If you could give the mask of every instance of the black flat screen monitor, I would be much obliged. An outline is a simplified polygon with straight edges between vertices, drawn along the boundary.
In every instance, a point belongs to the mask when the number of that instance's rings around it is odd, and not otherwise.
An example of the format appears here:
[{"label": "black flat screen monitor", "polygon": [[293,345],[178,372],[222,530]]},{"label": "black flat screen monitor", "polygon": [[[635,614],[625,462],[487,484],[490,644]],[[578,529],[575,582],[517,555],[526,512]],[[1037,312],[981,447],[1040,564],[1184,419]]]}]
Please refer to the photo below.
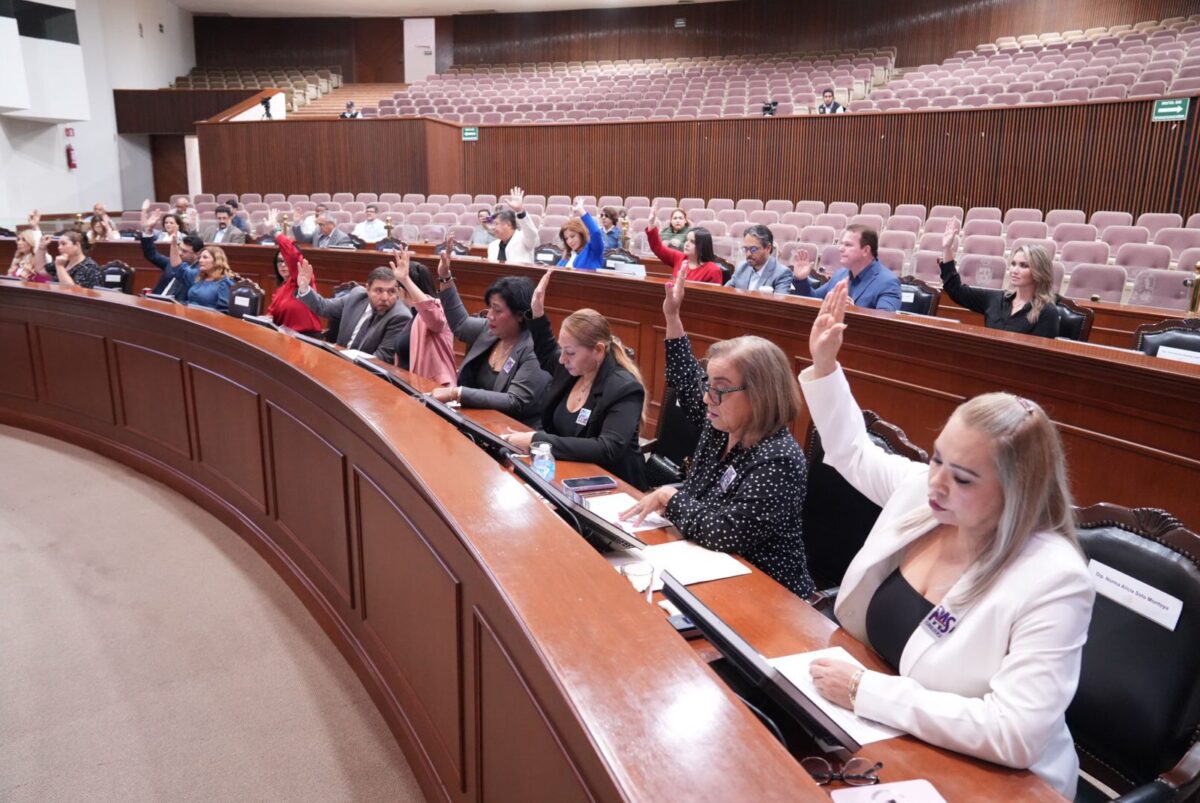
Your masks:
[{"label": "black flat screen monitor", "polygon": [[543,479],[521,456],[514,454],[509,456],[509,460],[518,476],[554,505],[563,510],[582,532],[585,537],[598,540],[602,547],[610,549],[642,549],[647,545],[634,535],[611,523],[587,507],[580,496]]},{"label": "black flat screen monitor", "polygon": [[280,326],[276,325],[270,316],[252,315],[243,315],[241,320],[269,329],[276,331],[282,331]]},{"label": "black flat screen monitor", "polygon": [[825,753],[835,755],[844,761],[861,749],[861,745],[835,722],[815,703],[772,666],[732,628],[668,573],[662,574],[664,596],[689,618],[705,637],[749,684],[760,690],[803,729]]},{"label": "black flat screen monitor", "polygon": [[173,296],[162,294],[148,293],[141,297],[148,299],[173,304],[180,303]]}]

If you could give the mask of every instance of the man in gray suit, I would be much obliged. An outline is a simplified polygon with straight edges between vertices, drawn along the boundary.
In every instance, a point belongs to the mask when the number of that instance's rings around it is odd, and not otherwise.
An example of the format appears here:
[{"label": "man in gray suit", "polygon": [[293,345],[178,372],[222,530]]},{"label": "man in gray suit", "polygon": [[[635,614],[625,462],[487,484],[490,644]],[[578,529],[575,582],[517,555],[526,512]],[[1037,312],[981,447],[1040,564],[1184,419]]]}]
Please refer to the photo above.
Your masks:
[{"label": "man in gray suit", "polygon": [[732,277],[725,286],[743,290],[756,290],[781,294],[790,294],[792,289],[792,270],[777,261],[774,255],[773,235],[769,228],[763,225],[754,225],[745,229],[743,247],[747,260],[737,267]]},{"label": "man in gray suit", "polygon": [[319,212],[316,217],[316,228],[311,237],[303,233],[300,223],[293,227],[293,234],[297,242],[310,243],[315,247],[321,248],[338,247],[353,247],[353,243],[349,235],[339,229],[333,217],[327,212]]},{"label": "man in gray suit", "polygon": [[348,293],[333,299],[325,299],[312,289],[313,269],[306,259],[301,262],[297,277],[297,297],[317,315],[339,319],[337,343],[345,347],[372,354],[379,359],[389,363],[393,362],[396,337],[412,317],[406,305],[398,303],[399,287],[391,267],[377,267],[368,274],[366,288],[357,287]]},{"label": "man in gray suit", "polygon": [[208,226],[200,233],[204,243],[217,245],[226,244],[246,244],[246,233],[232,224],[232,211],[229,206],[221,205],[216,208],[215,213],[217,222],[215,226]]}]

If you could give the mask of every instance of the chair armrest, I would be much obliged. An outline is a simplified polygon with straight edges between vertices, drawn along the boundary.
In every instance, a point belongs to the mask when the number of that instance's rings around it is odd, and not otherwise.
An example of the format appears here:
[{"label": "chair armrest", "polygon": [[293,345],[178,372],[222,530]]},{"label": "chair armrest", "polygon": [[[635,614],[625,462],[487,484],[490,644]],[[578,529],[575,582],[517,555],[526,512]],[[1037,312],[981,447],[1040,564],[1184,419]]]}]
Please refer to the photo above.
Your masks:
[{"label": "chair armrest", "polygon": [[1177,790],[1173,788],[1160,777],[1151,782],[1138,787],[1115,799],[1112,803],[1170,803],[1177,800]]},{"label": "chair armrest", "polygon": [[833,606],[841,586],[836,586],[831,588],[816,591],[805,599],[817,610],[822,611]]},{"label": "chair armrest", "polygon": [[1193,743],[1178,763],[1170,770],[1164,773],[1156,781],[1160,780],[1177,790],[1175,799],[1182,800],[1187,800],[1200,789],[1200,740]]},{"label": "chair armrest", "polygon": [[650,439],[639,438],[639,444],[642,454],[648,454],[653,452],[658,441],[658,438],[648,438]]}]

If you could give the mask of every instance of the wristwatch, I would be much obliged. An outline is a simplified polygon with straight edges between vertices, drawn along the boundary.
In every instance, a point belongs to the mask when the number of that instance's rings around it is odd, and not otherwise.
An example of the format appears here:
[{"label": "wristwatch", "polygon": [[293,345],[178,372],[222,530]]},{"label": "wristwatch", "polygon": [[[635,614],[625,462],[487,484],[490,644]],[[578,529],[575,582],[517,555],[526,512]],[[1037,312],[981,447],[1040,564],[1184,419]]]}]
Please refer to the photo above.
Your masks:
[{"label": "wristwatch", "polygon": [[453,275],[449,275],[445,277],[438,276],[439,283],[444,285],[450,283],[454,281]]}]

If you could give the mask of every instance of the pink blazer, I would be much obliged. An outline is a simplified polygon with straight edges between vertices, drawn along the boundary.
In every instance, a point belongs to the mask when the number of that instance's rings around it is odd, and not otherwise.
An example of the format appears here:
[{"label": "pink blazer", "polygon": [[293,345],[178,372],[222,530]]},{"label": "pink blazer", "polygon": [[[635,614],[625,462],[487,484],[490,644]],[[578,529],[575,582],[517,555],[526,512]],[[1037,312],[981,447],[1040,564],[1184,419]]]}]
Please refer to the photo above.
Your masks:
[{"label": "pink blazer", "polygon": [[431,298],[417,304],[417,316],[413,319],[409,347],[409,365],[412,372],[435,381],[444,386],[453,385],[456,380],[456,368],[453,347],[453,333],[447,323],[440,300]]}]

